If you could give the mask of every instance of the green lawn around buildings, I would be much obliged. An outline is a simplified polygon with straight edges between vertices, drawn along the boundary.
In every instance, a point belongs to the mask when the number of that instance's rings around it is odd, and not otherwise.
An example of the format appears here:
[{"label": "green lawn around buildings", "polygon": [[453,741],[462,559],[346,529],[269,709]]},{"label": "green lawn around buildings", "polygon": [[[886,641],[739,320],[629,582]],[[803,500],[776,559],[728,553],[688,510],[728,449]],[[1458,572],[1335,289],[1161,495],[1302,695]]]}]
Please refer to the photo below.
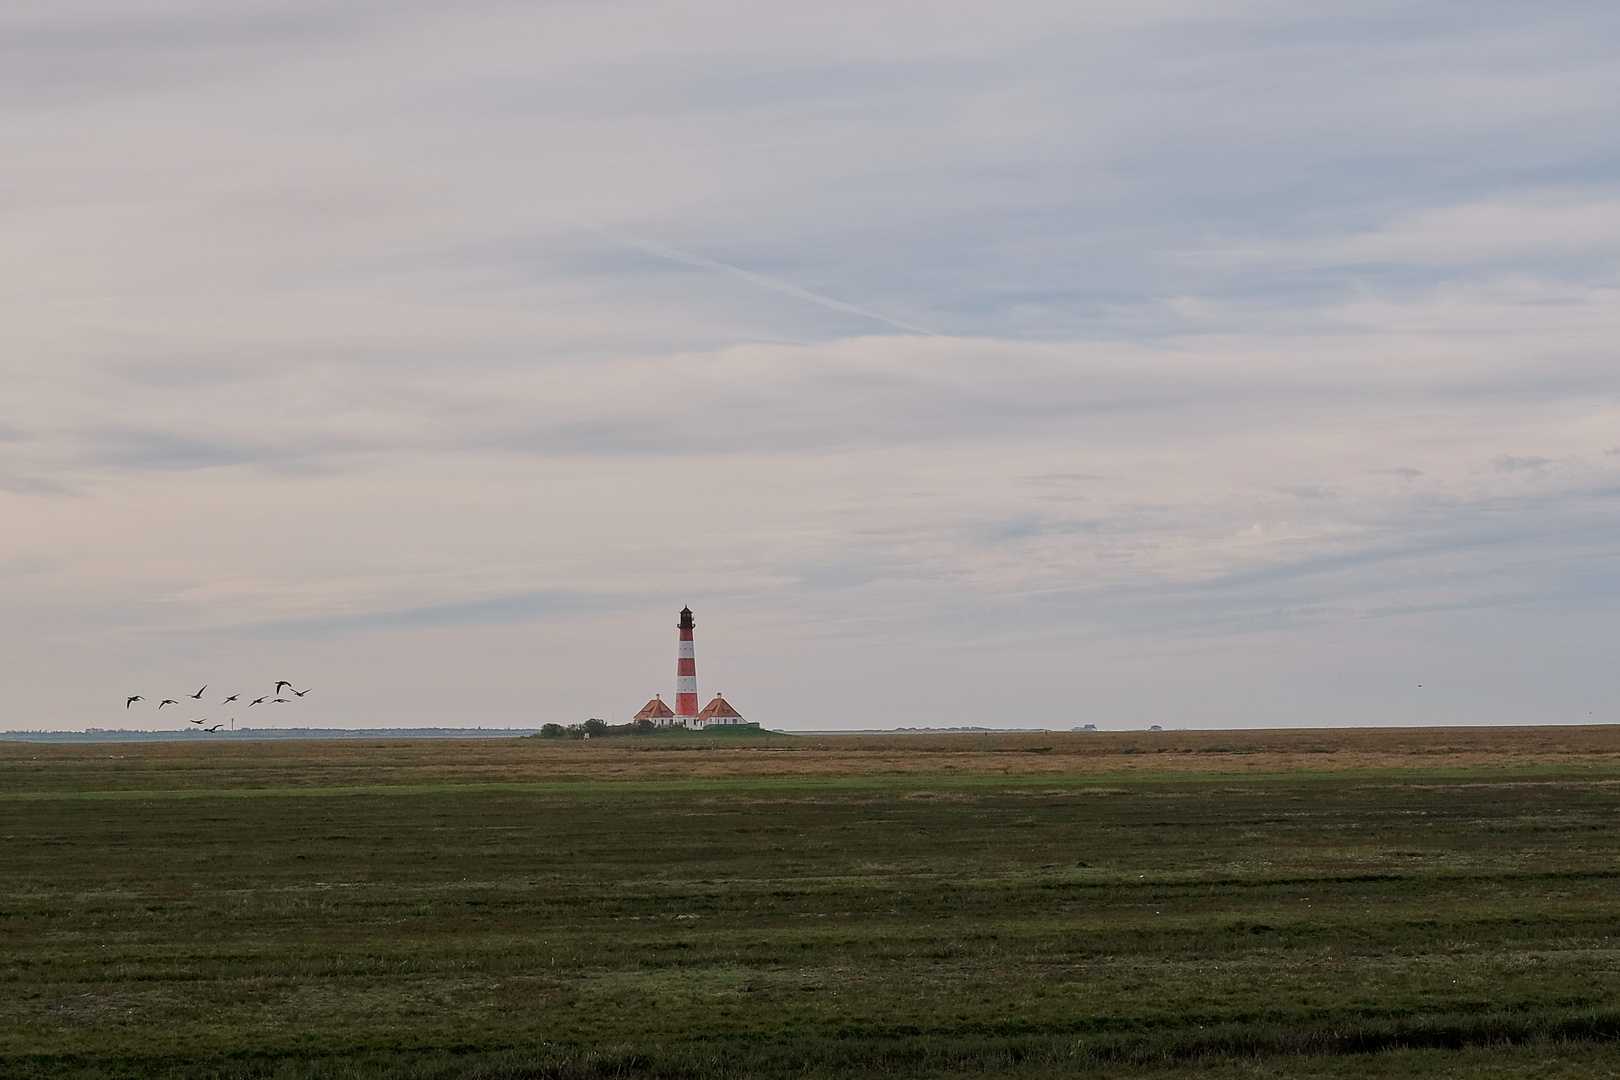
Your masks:
[{"label": "green lawn around buildings", "polygon": [[[435,782],[304,791],[279,767],[274,798],[211,795],[203,747],[180,794],[161,785],[102,798],[92,776],[66,764],[0,796],[0,1077],[705,1077],[712,1076],[1620,1077],[1620,772],[1606,767],[1516,775],[1493,768],[1245,776],[913,773],[813,779],[770,775],[521,784]],[[353,747],[345,776],[364,781],[367,748]],[[233,760],[227,779],[238,795],[245,765]]]}]

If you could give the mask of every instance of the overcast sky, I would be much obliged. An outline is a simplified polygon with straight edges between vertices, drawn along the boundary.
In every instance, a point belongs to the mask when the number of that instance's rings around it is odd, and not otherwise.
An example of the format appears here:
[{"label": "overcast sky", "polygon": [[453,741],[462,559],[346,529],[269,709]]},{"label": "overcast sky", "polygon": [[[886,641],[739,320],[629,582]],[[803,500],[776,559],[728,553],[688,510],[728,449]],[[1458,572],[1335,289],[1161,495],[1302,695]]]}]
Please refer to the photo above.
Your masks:
[{"label": "overcast sky", "polygon": [[[1620,675],[1620,7],[1594,2],[819,2],[362,3],[327,0],[24,0],[0,10],[0,674],[4,728],[172,727],[195,715],[256,726],[520,725],[627,717],[655,693],[673,697],[676,613],[695,608],[700,697],[722,691],[747,718],[794,729],[915,725],[1164,727],[1615,722]],[[215,693],[263,694],[280,677],[316,688],[299,704],[222,712]],[[208,682],[207,709],[149,708]]]}]

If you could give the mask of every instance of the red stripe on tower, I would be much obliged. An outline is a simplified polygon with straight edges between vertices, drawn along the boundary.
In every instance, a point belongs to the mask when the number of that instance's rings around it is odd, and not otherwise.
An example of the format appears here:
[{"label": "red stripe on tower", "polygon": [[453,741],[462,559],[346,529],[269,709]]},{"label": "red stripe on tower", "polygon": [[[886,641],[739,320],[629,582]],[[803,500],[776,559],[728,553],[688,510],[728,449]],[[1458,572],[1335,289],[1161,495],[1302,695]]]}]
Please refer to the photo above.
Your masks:
[{"label": "red stripe on tower", "polygon": [[691,610],[688,606],[680,612],[675,716],[676,722],[690,725],[694,724],[699,711],[697,694],[693,632],[695,624]]}]

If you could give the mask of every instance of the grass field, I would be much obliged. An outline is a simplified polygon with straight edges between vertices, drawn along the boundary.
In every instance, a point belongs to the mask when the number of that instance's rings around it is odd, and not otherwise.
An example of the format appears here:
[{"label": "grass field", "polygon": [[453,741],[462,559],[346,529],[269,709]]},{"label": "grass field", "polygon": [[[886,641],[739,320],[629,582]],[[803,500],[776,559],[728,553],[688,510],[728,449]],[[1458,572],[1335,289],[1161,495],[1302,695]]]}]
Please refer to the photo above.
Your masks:
[{"label": "grass field", "polygon": [[943,1075],[1210,1077],[1620,1077],[1620,728],[1490,730],[799,737],[795,738],[0,745],[0,1075],[332,1078]]}]

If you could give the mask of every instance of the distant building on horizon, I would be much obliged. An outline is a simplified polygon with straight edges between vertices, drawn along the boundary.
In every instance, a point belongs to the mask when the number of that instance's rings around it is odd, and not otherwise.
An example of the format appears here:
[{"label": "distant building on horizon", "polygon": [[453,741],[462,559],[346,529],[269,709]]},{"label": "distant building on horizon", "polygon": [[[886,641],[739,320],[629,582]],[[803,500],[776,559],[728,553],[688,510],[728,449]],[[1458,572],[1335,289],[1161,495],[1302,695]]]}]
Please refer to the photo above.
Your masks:
[{"label": "distant building on horizon", "polygon": [[702,711],[697,717],[696,726],[701,727],[716,725],[741,725],[749,723],[721,696],[717,695]]},{"label": "distant building on horizon", "polygon": [[656,695],[633,718],[635,722],[646,721],[658,727],[682,727],[698,729],[714,726],[759,726],[747,720],[719,694],[699,712],[697,704],[694,631],[695,619],[689,606],[680,611],[677,659],[676,703],[673,709]]},{"label": "distant building on horizon", "polygon": [[661,701],[661,697],[657,696],[636,713],[633,721],[638,722],[645,720],[657,726],[663,727],[673,725],[675,718],[675,713],[669,706]]},{"label": "distant building on horizon", "polygon": [[698,712],[698,698],[696,678],[694,637],[695,621],[691,609],[685,606],[680,613],[677,668],[675,718],[684,726],[690,726],[695,722]]}]

